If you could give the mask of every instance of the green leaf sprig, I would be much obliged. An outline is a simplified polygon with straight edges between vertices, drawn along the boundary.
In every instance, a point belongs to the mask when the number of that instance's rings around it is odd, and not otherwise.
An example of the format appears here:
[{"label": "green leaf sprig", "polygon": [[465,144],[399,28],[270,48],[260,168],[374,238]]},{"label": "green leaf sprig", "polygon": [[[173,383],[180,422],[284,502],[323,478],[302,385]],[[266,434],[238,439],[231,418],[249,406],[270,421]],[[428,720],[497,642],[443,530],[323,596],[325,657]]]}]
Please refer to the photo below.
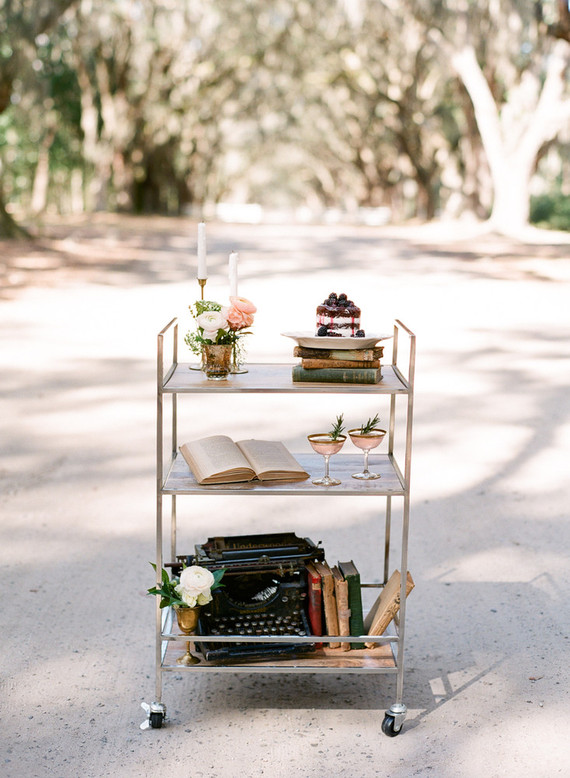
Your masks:
[{"label": "green leaf sprig", "polygon": [[[179,584],[179,578],[174,578],[170,579],[166,570],[162,568],[161,577],[161,583],[160,587],[156,586],[149,589],[147,593],[153,595],[157,595],[161,597],[160,604],[161,609],[166,607],[178,605],[179,606],[184,606],[183,602],[174,588]],[[156,572],[157,568],[155,563],[150,563]]]},{"label": "green leaf sprig", "polygon": [[380,420],[377,413],[373,418],[369,418],[367,422],[360,427],[360,434],[367,434],[377,430]]},{"label": "green leaf sprig", "polygon": [[194,302],[193,306],[192,306],[189,306],[190,311],[194,318],[206,312],[217,311],[221,311],[222,305],[214,301],[199,300]]},{"label": "green leaf sprig", "polygon": [[336,419],[329,434],[331,440],[337,440],[342,433],[344,428],[343,424],[344,420],[343,414],[340,414]]}]

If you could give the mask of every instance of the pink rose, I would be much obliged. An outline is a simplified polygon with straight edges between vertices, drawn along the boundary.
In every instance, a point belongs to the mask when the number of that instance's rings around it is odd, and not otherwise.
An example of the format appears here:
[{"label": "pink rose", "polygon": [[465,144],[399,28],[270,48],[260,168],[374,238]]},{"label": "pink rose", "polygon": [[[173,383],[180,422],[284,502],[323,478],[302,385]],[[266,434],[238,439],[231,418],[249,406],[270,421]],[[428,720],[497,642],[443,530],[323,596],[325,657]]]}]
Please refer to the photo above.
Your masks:
[{"label": "pink rose", "polygon": [[254,320],[253,314],[257,311],[256,307],[247,299],[231,295],[230,300],[231,304],[229,308],[223,309],[231,330],[238,330],[243,329],[252,325]]},{"label": "pink rose", "polygon": [[240,297],[236,296],[230,296],[230,301],[233,307],[244,313],[249,314],[254,314],[257,310],[254,304],[250,301],[245,298]]}]

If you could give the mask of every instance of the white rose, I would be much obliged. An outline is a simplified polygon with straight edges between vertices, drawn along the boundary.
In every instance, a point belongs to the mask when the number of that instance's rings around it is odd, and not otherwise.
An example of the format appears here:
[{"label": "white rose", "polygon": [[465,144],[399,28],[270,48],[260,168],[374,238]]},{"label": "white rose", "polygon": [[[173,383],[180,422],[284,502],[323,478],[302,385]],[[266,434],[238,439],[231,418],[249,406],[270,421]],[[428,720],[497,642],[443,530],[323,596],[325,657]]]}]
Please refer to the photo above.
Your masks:
[{"label": "white rose", "polygon": [[175,588],[176,592],[184,604],[191,608],[196,607],[198,601],[198,597],[190,592],[179,584]]},{"label": "white rose", "polygon": [[215,582],[213,574],[208,570],[202,567],[194,565],[183,569],[180,578],[180,587],[190,595],[197,597],[201,595],[209,596],[211,588]]},{"label": "white rose", "polygon": [[207,594],[203,593],[200,593],[197,598],[197,605],[201,606],[206,604],[210,602],[213,598],[211,593]]},{"label": "white rose", "polygon": [[211,340],[215,340],[219,329],[228,329],[228,322],[227,320],[221,311],[207,311],[197,317],[196,322],[204,331],[203,337]]}]

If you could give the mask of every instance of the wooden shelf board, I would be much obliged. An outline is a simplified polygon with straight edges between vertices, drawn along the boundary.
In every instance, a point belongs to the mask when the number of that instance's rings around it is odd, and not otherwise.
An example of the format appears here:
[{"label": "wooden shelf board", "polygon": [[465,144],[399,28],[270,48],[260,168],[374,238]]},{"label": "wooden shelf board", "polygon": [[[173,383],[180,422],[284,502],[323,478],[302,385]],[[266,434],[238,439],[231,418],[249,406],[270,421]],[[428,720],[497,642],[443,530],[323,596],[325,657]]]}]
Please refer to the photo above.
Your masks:
[{"label": "wooden shelf board", "polygon": [[395,393],[406,394],[410,391],[406,384],[399,378],[391,365],[382,365],[382,380],[376,384],[300,383],[293,383],[291,376],[293,364],[246,364],[247,373],[232,375],[226,380],[217,382],[208,380],[201,371],[190,369],[191,363],[176,363],[173,372],[163,387],[163,392],[168,393],[321,393],[353,393],[390,394]]},{"label": "wooden shelf board", "polygon": [[[362,670],[386,672],[396,669],[396,664],[389,644],[383,644],[373,649],[361,649],[345,651],[325,647],[309,654],[301,654],[295,658],[280,659],[275,657],[254,661],[250,660],[215,662],[208,662],[197,652],[193,652],[201,659],[199,664],[191,666],[189,670],[226,669],[246,669],[267,668],[289,670],[297,668],[309,673],[313,667],[316,671],[326,668],[337,670]],[[170,640],[163,663],[163,668],[182,670],[186,669],[176,663],[177,658],[185,654],[185,644]]]},{"label": "wooden shelf board", "polygon": [[362,454],[343,454],[342,452],[330,458],[330,475],[341,480],[341,485],[324,487],[313,484],[311,479],[322,476],[324,472],[324,457],[314,453],[293,454],[311,478],[304,481],[293,483],[251,481],[251,482],[202,486],[197,483],[181,453],[177,454],[168,473],[162,490],[162,494],[225,494],[320,495],[328,494],[345,495],[405,495],[405,489],[389,456],[385,454],[370,454],[369,467],[372,471],[381,473],[381,478],[369,481],[365,481],[352,478],[352,473],[362,471],[363,459]]}]

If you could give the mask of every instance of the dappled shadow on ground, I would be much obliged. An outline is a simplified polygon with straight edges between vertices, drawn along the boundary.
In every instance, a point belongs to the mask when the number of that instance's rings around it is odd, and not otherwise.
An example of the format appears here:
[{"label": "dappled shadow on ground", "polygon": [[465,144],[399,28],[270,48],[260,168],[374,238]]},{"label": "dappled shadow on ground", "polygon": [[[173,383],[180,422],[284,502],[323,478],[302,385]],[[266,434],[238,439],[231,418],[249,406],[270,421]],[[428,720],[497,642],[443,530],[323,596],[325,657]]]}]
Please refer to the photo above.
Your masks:
[{"label": "dappled shadow on ground", "polygon": [[[418,260],[422,258],[462,265],[461,272],[493,277],[520,278],[530,275],[550,279],[549,272],[520,264],[524,261],[569,259],[570,237],[558,234],[557,241],[550,241],[542,234],[540,242],[520,241],[481,231],[474,237],[465,226],[465,235],[456,227],[451,239],[444,225],[437,231],[415,227],[383,228],[329,225],[232,225],[219,223],[208,225],[209,274],[225,273],[229,252],[238,250],[255,265],[243,278],[263,278],[274,274],[277,263],[280,273],[294,272],[297,277],[321,267],[350,266],[355,269],[365,268],[388,255],[393,259],[414,260],[416,273],[428,272]],[[31,285],[42,286],[87,281],[100,284],[130,287],[141,284],[178,282],[195,273],[196,223],[183,218],[138,217],[98,214],[88,218],[53,221],[45,226],[34,241],[1,241],[0,296],[6,299],[15,295],[18,289]],[[483,267],[481,262],[495,260],[495,266]]]},{"label": "dappled shadow on ground", "polygon": [[[343,284],[353,268],[370,268],[386,254],[398,259],[380,272],[398,274],[406,262],[421,274],[449,267],[449,294],[457,278],[510,279],[528,280],[530,295],[517,298],[519,317],[461,320],[458,338],[450,343],[443,316],[420,345],[413,470],[410,568],[417,586],[409,598],[404,699],[409,708],[407,748],[421,751],[427,739],[434,751],[446,745],[448,758],[476,742],[485,724],[513,721],[521,735],[513,743],[488,726],[488,749],[498,748],[519,773],[521,753],[548,739],[566,673],[568,514],[561,431],[569,425],[568,330],[564,310],[534,317],[537,288],[551,290],[513,257],[492,263],[488,252],[369,229],[335,233],[326,228],[272,228],[212,226],[211,268],[221,274],[232,247],[254,257],[247,271],[267,283],[270,300],[276,273],[309,275],[323,261],[342,272]],[[7,360],[1,378],[8,402],[1,423],[4,458],[0,480],[0,549],[4,591],[10,591],[0,615],[5,644],[3,703],[11,713],[3,725],[12,765],[31,776],[43,757],[52,775],[115,774],[122,757],[144,774],[155,764],[160,741],[151,734],[140,739],[141,702],[154,700],[153,606],[144,592],[153,583],[155,410],[154,341],[150,336],[146,357],[130,354],[138,329],[133,326],[116,356],[103,356],[112,342],[107,332],[90,333],[85,347],[82,331],[54,363],[25,370]],[[394,677],[190,675],[166,677],[164,696],[172,726],[161,734],[163,766],[178,769],[190,760],[176,762],[185,746],[201,765],[235,726],[253,727],[248,746],[252,763],[267,753],[267,740],[281,741],[289,732],[296,749],[311,726],[326,754],[338,748],[340,725],[368,740],[378,756],[382,713],[395,699]],[[54,228],[49,239],[57,264],[45,269],[14,265],[23,283],[64,285],[77,279],[117,287],[187,281],[194,269],[194,227],[168,219],[148,225],[135,219],[129,227],[117,220],[102,239],[100,223]],[[334,562],[348,552],[369,580],[378,578],[379,521],[377,503],[354,510],[349,499],[317,496],[295,502],[268,498],[216,502],[215,509],[200,511],[179,499],[180,542],[200,543],[212,534],[287,529],[323,542]],[[48,294],[43,313],[22,332],[12,330],[15,306],[6,306],[2,338],[21,347],[47,329],[42,345],[56,343],[52,306],[62,297]],[[271,419],[279,438],[304,432],[302,419],[285,407],[282,419]],[[398,564],[399,515],[394,507],[392,568]],[[260,412],[253,402],[239,424],[255,426]],[[529,710],[537,711],[544,700],[548,715],[529,724]],[[563,296],[543,297],[543,307]],[[139,318],[149,316],[146,297]],[[503,427],[514,436],[500,438]],[[383,756],[391,765],[400,757]]]},{"label": "dappled shadow on ground", "polygon": [[[496,570],[489,580],[468,580],[455,564],[488,553],[504,559],[521,553],[521,564],[529,553],[553,556],[567,520],[559,514],[532,524],[532,509],[520,502],[505,502],[502,484],[553,443],[556,430],[569,418],[568,387],[544,389],[530,367],[487,372],[486,377],[496,398],[508,396],[514,382],[535,401],[532,415],[517,422],[529,426],[529,444],[511,452],[495,473],[459,490],[413,507],[412,568],[418,585],[410,600],[405,701],[412,710],[405,729],[413,729],[447,704],[475,692],[486,697],[486,715],[499,714],[507,699],[532,697],[541,664],[534,661],[534,644],[541,640],[542,652],[549,651],[550,681],[562,662],[562,654],[540,635],[536,614],[549,626],[551,640],[562,634],[564,603],[546,568],[537,576],[533,567],[518,566],[516,573]],[[384,711],[395,699],[395,681],[385,676],[368,678],[332,676],[283,677],[212,676],[164,682],[172,724],[186,726],[198,706],[201,724],[209,728],[221,711],[251,709]],[[114,599],[119,603],[131,600],[133,591],[143,594],[142,572],[151,533],[150,505],[145,529],[137,532],[131,516],[129,538],[109,541],[107,525],[86,527],[93,539],[88,552],[79,537],[84,533],[81,513],[76,529],[49,530],[50,541],[61,550],[46,555],[45,565],[34,563],[34,580],[49,582],[38,592],[23,593],[17,607],[50,597],[59,589],[66,590],[67,541],[78,535],[72,557],[74,580],[88,599],[95,597],[101,576],[114,576]],[[126,450],[138,437],[132,434],[125,448],[107,434],[107,446],[94,445],[54,463],[56,472],[29,469],[26,479],[10,488],[32,494],[50,487],[62,488],[62,494],[87,495],[96,475],[99,489],[115,493],[127,484],[152,480],[152,454]],[[105,637],[121,655],[119,667],[141,665],[150,673],[152,616],[141,599],[126,610],[100,605],[90,615],[97,637],[88,641],[89,651],[105,652]],[[68,655],[69,646],[57,647],[56,634],[65,632],[79,638],[80,656],[87,650],[87,641],[80,636],[81,616],[77,613],[70,622],[68,609],[54,611],[50,627],[42,633],[43,650],[33,638],[24,670],[39,673],[42,662],[57,662]],[[107,387],[106,399],[120,397],[128,380],[131,395],[149,383],[149,364],[133,360],[124,372],[111,360],[101,360],[92,372],[99,387]],[[350,532],[351,553],[368,569],[374,568],[368,545],[377,530],[375,516],[330,529],[331,548],[343,549]],[[8,451],[20,459],[47,461],[60,447],[40,432],[20,438],[15,430],[5,441]],[[73,402],[74,391],[93,383],[93,379],[69,375],[69,395],[63,402],[70,412],[91,414],[105,398]],[[23,547],[27,537],[46,535],[47,529],[27,526],[16,529],[8,520],[2,544]],[[61,378],[43,378],[24,388],[29,398],[56,397],[61,387]],[[418,412],[417,424],[442,415],[439,396],[423,396]],[[300,534],[319,532],[308,510],[300,510],[291,522]],[[26,607],[19,623],[27,636],[33,633],[33,611]],[[137,641],[124,645],[124,635],[144,635],[147,655],[142,661]],[[140,676],[133,688],[151,699],[153,682]],[[476,352],[464,355],[458,369],[468,371],[481,355]],[[244,528],[226,515],[225,534],[239,534]],[[88,719],[94,690],[86,707],[77,698],[75,714]],[[446,415],[451,419],[461,418],[461,409],[446,401]],[[140,716],[132,690],[130,717]],[[125,703],[111,695],[112,704],[124,713]],[[23,573],[24,558],[16,560],[15,575]],[[31,414],[42,412],[40,404],[27,404]],[[113,575],[123,564],[129,568],[128,574]],[[539,340],[537,332],[527,332],[525,340]],[[560,336],[544,336],[556,348]],[[419,457],[427,445],[420,435]],[[117,429],[117,435],[129,434],[128,418],[125,430]],[[554,418],[547,412],[549,405],[558,409]],[[524,657],[518,676],[516,657]],[[436,439],[430,445],[446,445]],[[25,387],[14,384],[16,393]]]}]

